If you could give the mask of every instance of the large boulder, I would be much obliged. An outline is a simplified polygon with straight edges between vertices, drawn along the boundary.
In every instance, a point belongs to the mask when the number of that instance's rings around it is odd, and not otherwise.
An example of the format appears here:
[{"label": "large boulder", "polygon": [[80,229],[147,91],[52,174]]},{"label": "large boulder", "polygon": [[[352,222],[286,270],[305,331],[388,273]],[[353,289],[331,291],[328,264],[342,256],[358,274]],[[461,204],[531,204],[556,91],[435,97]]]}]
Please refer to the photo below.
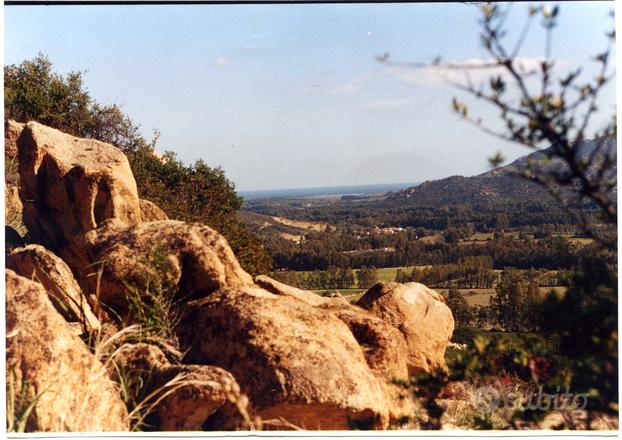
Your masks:
[{"label": "large boulder", "polygon": [[158,206],[154,203],[148,200],[144,199],[139,200],[141,215],[141,221],[146,222],[168,220],[169,218],[165,212]]},{"label": "large boulder", "polygon": [[[210,227],[197,223],[191,224],[172,220],[143,223],[129,227],[115,220],[108,220],[102,227],[86,234],[83,245],[89,257],[79,277],[85,291],[93,292],[99,287],[99,300],[121,314],[127,309],[127,295],[131,291],[140,293],[157,285],[178,300],[187,300],[199,298],[224,287],[241,287],[254,284],[252,277],[242,269],[224,237]],[[90,275],[101,269],[101,277]]]},{"label": "large boulder", "polygon": [[33,402],[34,406],[25,426],[26,431],[127,431],[129,427],[127,410],[114,384],[108,377],[106,370],[78,337],[72,334],[70,326],[53,307],[44,288],[41,284],[17,275],[11,270],[6,271],[6,344],[7,348],[6,367],[8,420],[15,422],[18,414]]},{"label": "large boulder", "polygon": [[33,240],[58,253],[67,261],[73,261],[77,264],[86,258],[82,255],[75,255],[76,251],[72,245],[72,241],[80,238],[86,233],[99,227],[105,219],[115,218],[129,225],[136,224],[142,220],[136,184],[126,157],[120,150],[109,144],[94,140],[77,138],[35,122],[28,122],[17,139],[19,158],[20,196],[24,206],[24,221]]},{"label": "large boulder", "polygon": [[45,287],[52,303],[60,314],[69,322],[80,322],[85,332],[100,329],[100,323],[91,310],[91,308],[66,263],[56,255],[39,245],[30,245],[13,250],[7,259],[7,266],[20,275],[39,282]]},{"label": "large boulder", "polygon": [[389,282],[377,284],[369,290],[357,301],[357,305],[370,311],[387,323],[398,329],[404,335],[408,348],[408,366],[411,373],[423,371],[427,372],[437,368],[447,368],[444,358],[446,347],[450,340],[454,329],[454,321],[451,311],[444,303],[441,295],[421,284],[415,282],[403,284]]},{"label": "large boulder", "polygon": [[[393,407],[393,398],[386,392],[393,375],[406,376],[405,361],[400,364],[398,353],[382,345],[390,342],[375,334],[384,325],[367,314],[365,318],[342,316],[343,320],[329,310],[312,306],[297,298],[285,295],[276,295],[258,287],[246,287],[220,290],[189,304],[180,324],[180,340],[186,355],[183,362],[218,366],[232,373],[240,385],[243,393],[247,394],[256,413],[264,420],[281,420],[305,429],[387,428],[392,417],[399,418],[399,407]],[[392,360],[375,359],[376,354],[370,352],[373,346],[381,347],[391,354]],[[404,342],[400,335],[393,331],[396,340]],[[349,325],[356,331],[356,338]]]},{"label": "large boulder", "polygon": [[117,350],[111,363],[114,377],[118,380],[121,374],[128,391],[136,395],[151,395],[154,402],[153,410],[146,420],[150,430],[165,431],[184,431],[188,430],[199,431],[205,427],[234,428],[242,427],[244,423],[243,415],[247,414],[248,399],[240,393],[239,386],[231,374],[218,367],[203,365],[182,365],[171,363],[162,350],[157,346],[145,343],[124,344]]}]

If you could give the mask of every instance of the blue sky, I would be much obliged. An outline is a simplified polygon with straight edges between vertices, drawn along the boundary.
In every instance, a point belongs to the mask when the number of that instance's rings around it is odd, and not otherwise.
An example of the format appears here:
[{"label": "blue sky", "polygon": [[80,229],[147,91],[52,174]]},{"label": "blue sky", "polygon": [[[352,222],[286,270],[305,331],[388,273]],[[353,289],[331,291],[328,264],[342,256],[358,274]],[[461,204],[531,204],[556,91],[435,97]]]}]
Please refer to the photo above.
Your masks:
[{"label": "blue sky", "polygon": [[[380,65],[374,56],[389,51],[393,59],[427,61],[440,54],[444,60],[466,60],[486,57],[478,38],[479,9],[471,4],[412,4],[277,5],[57,6],[5,7],[5,64],[17,63],[43,52],[49,56],[57,71],[86,70],[85,83],[94,98],[103,103],[118,103],[150,137],[153,127],[161,131],[159,149],[175,151],[182,160],[190,162],[200,158],[213,166],[221,166],[240,190],[249,190],[423,181],[457,174],[470,175],[487,171],[487,158],[500,148],[508,160],[528,152],[519,146],[506,145],[460,120],[451,110],[451,97],[462,95],[433,72]],[[605,48],[604,32],[613,24],[608,14],[614,5],[608,2],[573,2],[561,5],[560,25],[553,36],[553,54],[563,68],[590,64],[589,57]],[[535,26],[521,53],[527,59],[544,54],[539,26]],[[528,4],[515,4],[508,22],[511,42],[522,25]],[[612,85],[601,103],[603,117],[614,111],[615,95]],[[482,103],[471,109],[492,122],[496,115]]]}]

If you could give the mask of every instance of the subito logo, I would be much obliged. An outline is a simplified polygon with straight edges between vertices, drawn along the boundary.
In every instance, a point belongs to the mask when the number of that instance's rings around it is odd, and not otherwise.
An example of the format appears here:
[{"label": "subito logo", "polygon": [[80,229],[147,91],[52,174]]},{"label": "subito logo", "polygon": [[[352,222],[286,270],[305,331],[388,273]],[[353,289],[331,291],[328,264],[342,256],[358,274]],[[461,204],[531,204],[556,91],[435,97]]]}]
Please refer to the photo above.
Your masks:
[{"label": "subito logo", "polygon": [[474,408],[475,409],[483,413],[492,413],[499,407],[500,403],[500,395],[496,388],[492,386],[479,387],[472,395],[471,398],[471,402]]}]

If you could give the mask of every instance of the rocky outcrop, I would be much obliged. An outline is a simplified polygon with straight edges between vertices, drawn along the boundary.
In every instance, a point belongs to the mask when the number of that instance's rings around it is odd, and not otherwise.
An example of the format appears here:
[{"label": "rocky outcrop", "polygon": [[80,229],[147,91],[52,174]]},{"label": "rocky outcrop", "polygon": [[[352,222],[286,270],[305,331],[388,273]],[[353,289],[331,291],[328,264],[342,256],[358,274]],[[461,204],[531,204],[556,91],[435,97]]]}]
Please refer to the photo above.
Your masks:
[{"label": "rocky outcrop", "polygon": [[80,322],[85,332],[100,329],[100,323],[91,310],[89,304],[65,262],[51,252],[39,245],[29,245],[25,247],[14,249],[7,259],[7,266],[23,277],[40,282],[48,292],[51,302],[60,314],[69,322]]},{"label": "rocky outcrop", "polygon": [[21,133],[25,125],[17,122],[13,120],[5,121],[5,161],[9,161],[16,160],[18,153],[17,140]]},{"label": "rocky outcrop", "polygon": [[86,291],[92,292],[96,288],[97,278],[88,275],[102,267],[101,278],[99,282],[101,302],[121,312],[125,310],[127,302],[128,286],[139,292],[157,284],[181,301],[199,298],[224,287],[238,287],[253,285],[252,277],[242,269],[224,237],[209,227],[198,223],[190,224],[172,220],[144,223],[129,227],[117,221],[111,220],[97,230],[88,233],[83,244],[91,261],[97,264],[81,272],[81,279]]},{"label": "rocky outcrop", "polygon": [[148,200],[144,199],[140,199],[139,202],[140,205],[141,219],[144,222],[159,221],[164,220],[168,220],[169,218],[165,212],[159,207],[154,203]]},{"label": "rocky outcrop", "polygon": [[17,139],[21,133],[24,125],[11,120],[5,121],[5,224],[15,229],[21,236],[25,235],[27,231],[22,219],[23,206],[19,196],[19,180],[17,156]]},{"label": "rocky outcrop", "polygon": [[67,261],[76,264],[84,261],[85,256],[76,254],[72,242],[100,226],[105,219],[114,218],[129,225],[141,222],[141,215],[136,185],[127,158],[121,151],[109,144],[89,139],[80,139],[34,122],[28,122],[17,139],[20,177],[20,196],[24,206],[24,221],[33,240],[58,253]]},{"label": "rocky outcrop", "polygon": [[[406,370],[405,362],[400,365],[399,356],[387,348],[396,360],[375,359],[372,353],[364,353],[376,343],[371,336],[366,348],[362,347],[344,321],[350,321],[353,328],[360,324],[359,338],[365,338],[365,319],[354,317],[341,319],[330,311],[312,306],[294,297],[273,294],[257,287],[247,287],[242,289],[223,289],[191,304],[182,320],[180,338],[187,353],[184,362],[215,365],[230,371],[236,378],[259,416],[264,420],[281,419],[304,429],[386,428],[392,415],[399,412],[399,408],[392,408],[392,398],[387,395],[386,388],[392,377],[377,376],[383,369],[403,376]],[[381,322],[369,317],[367,325],[383,327]],[[375,373],[367,362],[377,367]]]},{"label": "rocky outcrop", "polygon": [[114,373],[117,377],[121,372],[130,391],[144,395],[153,395],[153,399],[156,403],[148,419],[149,429],[168,431],[202,430],[203,426],[236,428],[244,425],[243,415],[247,414],[248,399],[240,393],[239,386],[231,374],[220,368],[206,365],[182,365],[170,363],[163,351],[156,346],[144,343],[123,345],[113,359],[115,364]]},{"label": "rocky outcrop", "polygon": [[[127,410],[102,364],[93,356],[81,340],[71,332],[69,325],[53,307],[44,288],[41,284],[17,275],[11,270],[6,271],[6,339],[7,351],[6,372],[9,422],[22,409],[16,406],[36,403],[25,426],[27,431],[125,431],[129,429]],[[24,393],[26,399],[19,399],[20,393]]]},{"label": "rocky outcrop", "polygon": [[[185,357],[173,359],[151,344],[125,344],[110,360],[116,368],[106,372],[127,387],[148,387],[140,392],[158,396],[147,423],[155,430],[233,429],[250,426],[249,412],[261,419],[266,428],[298,427],[308,429],[388,428],[391,422],[413,414],[412,402],[392,381],[407,378],[409,373],[444,366],[443,353],[453,330],[453,317],[437,293],[415,283],[400,285],[393,283],[375,286],[354,306],[342,297],[324,298],[312,292],[291,287],[262,275],[253,280],[241,267],[224,237],[206,225],[168,220],[165,213],[153,203],[139,199],[126,156],[109,144],[72,137],[36,123],[27,123],[17,138],[24,219],[33,240],[50,250],[35,244],[11,251],[7,263],[18,272],[40,282],[32,282],[9,271],[7,307],[9,353],[12,383],[33,384],[42,397],[29,429],[126,430],[128,416],[102,366],[72,333],[71,325],[79,320],[89,332],[100,327],[82,296],[97,293],[97,300],[126,323],[132,323],[131,296],[155,292],[174,303],[175,319],[169,337],[180,344]],[[48,388],[53,390],[54,399],[47,397]]]},{"label": "rocky outcrop", "polygon": [[406,341],[408,349],[408,366],[410,372],[429,371],[436,368],[446,368],[444,357],[446,347],[450,340],[454,327],[454,321],[451,311],[444,303],[441,296],[436,292],[419,283],[410,283],[402,284],[390,282],[388,283],[378,283],[363,295],[356,304],[370,311],[387,323],[398,329],[403,335]]}]

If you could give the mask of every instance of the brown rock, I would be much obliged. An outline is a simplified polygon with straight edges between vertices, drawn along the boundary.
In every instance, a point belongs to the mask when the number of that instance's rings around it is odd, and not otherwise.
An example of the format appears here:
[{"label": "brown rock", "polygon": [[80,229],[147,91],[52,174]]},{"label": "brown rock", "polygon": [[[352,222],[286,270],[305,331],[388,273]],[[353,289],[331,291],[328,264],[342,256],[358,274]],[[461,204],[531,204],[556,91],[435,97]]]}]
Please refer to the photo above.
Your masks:
[{"label": "brown rock", "polygon": [[265,275],[260,275],[255,278],[255,282],[261,287],[274,294],[292,297],[313,306],[317,306],[325,303],[325,299],[312,292],[296,288],[277,281]]},{"label": "brown rock", "polygon": [[248,398],[241,394],[239,385],[233,376],[221,368],[204,365],[171,365],[162,371],[163,377],[171,378],[173,382],[180,381],[170,389],[174,390],[160,402],[155,411],[154,415],[158,422],[158,429],[166,431],[198,431],[206,427],[224,429],[235,429],[244,425],[243,415],[239,413],[238,405],[245,411],[248,404]]},{"label": "brown rock", "polygon": [[26,431],[127,431],[129,427],[127,411],[113,383],[108,377],[103,365],[95,358],[80,339],[71,333],[69,326],[53,307],[43,286],[38,283],[17,275],[11,270],[6,271],[6,294],[7,394],[9,406],[8,419],[17,412],[11,410],[10,405],[19,404],[19,396],[22,391],[27,395],[26,403],[37,402],[26,424]]},{"label": "brown rock", "polygon": [[51,302],[60,314],[69,322],[78,322],[82,324],[84,331],[92,331],[100,328],[100,323],[92,312],[88,303],[69,268],[65,262],[51,252],[39,245],[30,245],[13,250],[7,260],[7,266],[23,277],[40,282],[48,292]]},{"label": "brown rock", "polygon": [[12,161],[17,160],[18,151],[17,144],[17,140],[21,133],[24,127],[24,123],[19,123],[13,120],[5,121],[5,161]]},{"label": "brown rock", "polygon": [[180,339],[187,352],[185,362],[218,366],[232,373],[260,417],[265,420],[279,419],[305,429],[318,429],[387,428],[390,419],[392,399],[387,395],[385,385],[391,378],[379,379],[368,365],[368,358],[381,372],[384,367],[404,373],[405,369],[386,361],[376,360],[365,352],[346,324],[331,312],[310,305],[293,297],[276,295],[259,288],[247,287],[243,289],[223,289],[189,305],[180,327]]},{"label": "brown rock", "polygon": [[23,236],[26,234],[27,230],[23,222],[23,208],[22,203],[19,197],[19,191],[17,185],[7,183],[5,186],[5,224],[12,227]]},{"label": "brown rock", "polygon": [[329,311],[348,326],[352,334],[362,349],[368,365],[374,374],[389,381],[396,379],[404,380],[408,379],[407,358],[407,345],[403,335],[396,329],[368,311],[359,307],[337,301],[330,301],[318,307],[322,310]]},{"label": "brown rock", "polygon": [[379,283],[366,292],[356,304],[370,311],[387,323],[395,327],[404,335],[408,348],[408,364],[410,372],[429,371],[436,368],[446,368],[444,357],[446,347],[450,340],[454,327],[454,320],[450,309],[439,299],[440,295],[436,292],[419,283],[410,283],[402,284],[391,282],[387,283]]},{"label": "brown rock", "polygon": [[346,324],[363,351],[367,363],[373,374],[377,377],[391,401],[389,408],[391,421],[395,422],[406,416],[412,416],[414,411],[413,402],[408,395],[408,391],[396,385],[394,380],[408,380],[408,348],[403,335],[396,329],[368,311],[337,299],[328,299],[323,305],[319,306],[320,309],[329,311]]},{"label": "brown rock", "polygon": [[154,203],[148,200],[144,199],[139,200],[141,215],[141,219],[143,222],[147,222],[164,220],[168,220],[169,218],[165,212],[159,207]]},{"label": "brown rock", "polygon": [[75,255],[76,250],[72,248],[72,241],[101,225],[105,219],[115,218],[129,225],[141,222],[139,202],[136,185],[127,159],[121,151],[109,144],[89,139],[80,139],[34,122],[28,122],[17,141],[19,153],[20,196],[24,206],[24,221],[33,240],[58,253],[67,261],[84,262],[85,255]]},{"label": "brown rock", "polygon": [[248,401],[240,392],[239,386],[231,374],[220,368],[206,365],[177,365],[170,363],[165,354],[156,346],[144,343],[123,345],[114,357],[115,366],[114,371],[117,376],[120,371],[125,375],[124,382],[131,388],[138,385],[141,390],[134,390],[144,395],[154,395],[153,400],[158,402],[147,421],[151,430],[175,431],[202,430],[205,426],[234,428],[243,424],[243,418],[239,411],[230,411],[239,408],[246,413]]},{"label": "brown rock", "polygon": [[[128,227],[116,221],[109,221],[101,228],[87,234],[84,245],[88,250],[91,262],[100,262],[103,268],[100,286],[100,301],[122,313],[126,308],[127,302],[128,285],[140,292],[157,283],[180,300],[196,299],[207,295],[214,291],[224,287],[240,287],[253,284],[252,277],[241,268],[225,238],[209,227],[198,223],[190,224],[179,221],[168,220],[141,224]],[[97,271],[100,265],[97,264],[81,272],[81,282],[86,291],[92,292],[96,289],[97,278],[88,274]]]}]

